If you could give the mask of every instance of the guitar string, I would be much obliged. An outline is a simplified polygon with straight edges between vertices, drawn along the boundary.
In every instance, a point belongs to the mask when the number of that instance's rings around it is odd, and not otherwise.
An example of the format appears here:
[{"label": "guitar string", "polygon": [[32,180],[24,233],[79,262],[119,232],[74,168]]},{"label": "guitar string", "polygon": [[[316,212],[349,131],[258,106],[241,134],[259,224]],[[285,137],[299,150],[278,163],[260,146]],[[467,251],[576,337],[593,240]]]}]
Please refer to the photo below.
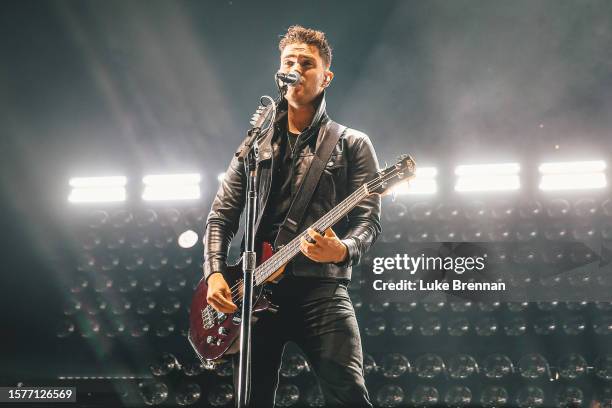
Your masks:
[{"label": "guitar string", "polygon": [[[335,219],[340,219],[344,214],[346,209],[349,209],[368,196],[367,191],[376,189],[384,184],[385,181],[375,180],[372,187],[365,189],[371,182],[366,183],[347,198],[313,225],[312,227],[322,229],[318,224],[326,225]],[[310,235],[305,232],[292,240],[277,253],[276,261],[271,262],[266,262],[260,265],[261,269],[258,273],[258,268],[255,270],[254,279],[256,285],[262,283],[270,274],[263,271],[266,269],[271,269],[273,273],[294,256],[293,255],[287,256],[292,252],[297,251],[301,238]],[[209,315],[216,313],[219,318],[224,314],[217,311],[209,305],[207,305],[205,323],[209,323],[214,322],[214,316]],[[232,301],[240,300],[240,292],[242,281],[231,287],[231,295]],[[259,283],[257,278],[263,275],[265,278]],[[362,198],[360,193],[366,193]],[[392,173],[397,169],[393,169],[390,173]]]},{"label": "guitar string", "polygon": [[[386,182],[379,179],[364,184],[358,189],[328,213],[311,226],[315,228],[321,229],[331,222],[340,219],[345,214],[345,210],[355,206],[369,195],[368,191],[376,190]],[[295,255],[288,255],[297,250],[300,244],[301,238],[310,234],[304,232],[285,245],[276,255],[278,256],[269,259],[278,258],[270,262],[266,262],[256,269],[254,275],[254,282],[256,286],[265,281],[271,273],[267,273],[263,270],[271,269],[272,274],[277,270]],[[230,289],[232,301],[240,300],[240,290],[243,282],[238,282]],[[217,316],[224,314],[213,309],[211,305],[207,305],[206,309],[207,321],[210,316],[210,311],[216,312]],[[393,175],[399,169],[395,168],[384,176]],[[257,278],[264,275],[264,279],[259,282]],[[361,198],[361,192],[365,194]]]},{"label": "guitar string", "polygon": [[[285,245],[276,255],[275,260],[271,262],[266,262],[256,269],[254,278],[256,285],[264,281],[268,274],[263,270],[271,269],[273,273],[281,266],[287,262],[287,258],[293,258],[288,255],[295,251],[299,246],[301,237],[308,235],[307,232],[304,232]],[[339,219],[342,216],[346,209],[358,203],[368,195],[366,193],[362,198],[360,193],[365,193],[364,188],[365,184],[357,190],[313,225],[316,229],[320,224],[325,225],[329,223],[335,218]],[[232,302],[240,299],[241,282],[240,282],[231,287]],[[264,275],[265,277],[261,282],[257,279]],[[214,309],[209,304],[206,308]],[[221,312],[216,311],[219,317]],[[260,271],[256,270],[262,268]]]},{"label": "guitar string", "polygon": [[[287,258],[291,259],[290,254],[298,249],[300,244],[300,238],[308,236],[307,232],[303,232],[286,245],[276,254],[275,261],[270,262],[266,262],[256,269],[254,279],[256,285],[260,283],[264,281],[268,274],[264,270],[270,269],[274,272],[288,261]],[[344,214],[346,209],[356,205],[367,196],[364,184],[357,190],[338,205],[335,208],[320,219],[311,227],[315,228],[320,227],[320,224],[325,225],[334,219],[340,219]],[[242,282],[237,282],[231,289],[232,301],[240,300],[240,294]],[[206,315],[210,317],[208,312],[215,313],[221,317],[222,313],[215,310],[212,306],[208,305],[205,309],[209,309]],[[260,276],[266,276],[261,282],[257,281]],[[207,319],[208,323],[211,321]],[[214,316],[211,318],[214,320]]]}]

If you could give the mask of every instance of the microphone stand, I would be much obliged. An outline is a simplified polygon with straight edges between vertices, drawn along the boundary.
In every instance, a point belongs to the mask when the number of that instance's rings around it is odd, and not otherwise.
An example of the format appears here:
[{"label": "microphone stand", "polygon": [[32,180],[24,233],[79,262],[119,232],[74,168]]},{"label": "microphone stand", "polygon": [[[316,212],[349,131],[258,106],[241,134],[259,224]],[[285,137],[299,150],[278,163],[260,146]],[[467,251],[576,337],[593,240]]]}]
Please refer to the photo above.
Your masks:
[{"label": "microphone stand", "polygon": [[[258,194],[257,187],[257,180],[258,140],[266,131],[262,132],[262,125],[268,114],[272,113],[272,118],[276,117],[276,103],[272,102],[272,112],[268,111],[261,115],[259,109],[254,125],[248,132],[248,138],[241,151],[236,153],[238,160],[243,162],[247,177],[245,221],[245,248],[242,259],[243,277],[243,298],[240,322],[241,326],[239,364],[236,404],[237,408],[246,408],[249,402],[250,390],[251,348],[251,336],[254,280],[254,273],[256,266],[255,237],[255,225],[257,213]],[[277,80],[279,95],[278,101],[280,101],[286,92],[287,86],[281,86]],[[262,97],[262,100],[266,98],[273,100],[269,97]],[[274,126],[273,120],[269,126]]]}]

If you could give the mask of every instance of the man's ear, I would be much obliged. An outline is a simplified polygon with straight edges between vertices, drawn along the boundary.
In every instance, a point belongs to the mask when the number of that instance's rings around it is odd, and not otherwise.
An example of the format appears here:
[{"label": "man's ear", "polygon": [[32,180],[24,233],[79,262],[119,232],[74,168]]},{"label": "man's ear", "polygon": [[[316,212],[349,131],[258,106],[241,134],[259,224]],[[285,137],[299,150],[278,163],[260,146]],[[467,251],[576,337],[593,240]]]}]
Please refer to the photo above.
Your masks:
[{"label": "man's ear", "polygon": [[334,76],[334,74],[332,71],[328,70],[324,73],[325,79],[324,77],[323,87],[325,87],[329,86],[329,85],[332,80]]}]

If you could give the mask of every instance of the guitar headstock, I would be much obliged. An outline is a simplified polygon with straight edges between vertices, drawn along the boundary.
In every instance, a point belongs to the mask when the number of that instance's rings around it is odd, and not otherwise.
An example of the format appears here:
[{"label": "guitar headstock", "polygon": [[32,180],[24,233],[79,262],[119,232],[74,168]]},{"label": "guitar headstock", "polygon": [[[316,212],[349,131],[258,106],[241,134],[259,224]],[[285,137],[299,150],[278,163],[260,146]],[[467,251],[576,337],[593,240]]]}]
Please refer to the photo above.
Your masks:
[{"label": "guitar headstock", "polygon": [[392,187],[401,182],[409,180],[415,177],[416,167],[415,161],[408,154],[404,154],[400,156],[395,164],[384,169],[378,172],[376,177],[366,184],[369,192],[382,195],[388,192]]}]

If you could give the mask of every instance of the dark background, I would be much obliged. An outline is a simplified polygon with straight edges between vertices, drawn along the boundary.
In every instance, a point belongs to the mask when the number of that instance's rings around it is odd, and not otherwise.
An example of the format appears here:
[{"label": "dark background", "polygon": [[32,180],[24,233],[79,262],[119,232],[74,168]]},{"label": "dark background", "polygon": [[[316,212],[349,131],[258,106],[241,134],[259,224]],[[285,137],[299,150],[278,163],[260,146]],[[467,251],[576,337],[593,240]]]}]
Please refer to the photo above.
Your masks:
[{"label": "dark background", "polygon": [[75,242],[66,222],[75,210],[67,201],[69,177],[124,174],[135,180],[148,173],[200,172],[204,176],[202,206],[208,208],[218,172],[222,172],[247,128],[249,118],[261,95],[274,93],[272,77],[278,66],[278,38],[290,24],[301,24],[325,31],[334,49],[332,68],[336,76],[327,96],[330,117],[370,134],[381,162],[392,161],[398,152],[409,151],[424,165],[449,166],[455,162],[609,158],[612,124],[612,3],[606,0],[570,1],[361,1],[255,2],[237,1],[3,1],[0,5],[0,185],[2,240],[2,322],[0,336],[3,367],[10,371],[22,363],[38,364],[33,356],[46,352],[38,337],[49,332],[49,319],[62,299],[57,293],[67,268],[61,257]]}]

